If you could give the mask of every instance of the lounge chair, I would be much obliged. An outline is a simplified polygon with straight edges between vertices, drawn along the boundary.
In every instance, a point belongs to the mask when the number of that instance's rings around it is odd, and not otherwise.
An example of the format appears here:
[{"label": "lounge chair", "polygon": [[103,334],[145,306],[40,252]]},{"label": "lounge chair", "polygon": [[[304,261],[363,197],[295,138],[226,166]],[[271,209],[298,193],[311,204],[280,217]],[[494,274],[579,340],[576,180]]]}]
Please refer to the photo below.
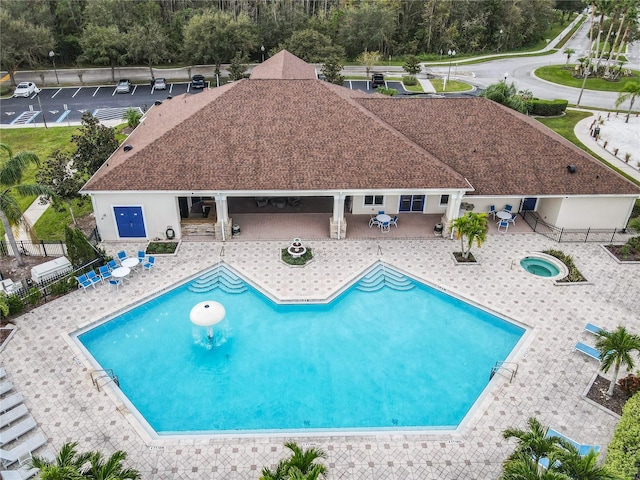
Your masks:
[{"label": "lounge chair", "polygon": [[111,271],[109,270],[108,265],[103,265],[99,267],[99,275],[102,282],[112,277]]},{"label": "lounge chair", "polygon": [[153,256],[149,256],[147,262],[143,264],[143,269],[149,272],[151,271],[151,270],[155,265],[155,257]]},{"label": "lounge chair", "polygon": [[4,480],[27,480],[35,476],[39,471],[39,469],[34,467],[32,468],[25,466],[15,470],[5,470],[0,472],[0,477]]},{"label": "lounge chair", "polygon": [[0,415],[0,428],[3,428],[13,423],[17,420],[28,414],[29,412],[25,404],[20,404],[14,408]]},{"label": "lounge chair", "polygon": [[[600,452],[601,447],[598,445],[591,445],[581,444],[570,438],[564,435],[553,429],[549,428],[547,434],[547,438],[551,438],[555,437],[563,440],[567,442],[573,446],[578,452],[579,456],[584,456],[593,450],[596,454]],[[549,462],[548,458],[541,458],[539,463],[543,468],[547,469],[549,466]]]},{"label": "lounge chair", "polygon": [[11,395],[0,400],[0,413],[3,413],[9,410],[18,405],[24,401],[23,395],[20,393],[15,393]]},{"label": "lounge chair", "polygon": [[592,334],[597,335],[600,333],[606,332],[606,330],[593,324],[589,323],[587,323],[584,328],[584,332],[585,331]]},{"label": "lounge chair", "polygon": [[7,393],[13,389],[13,383],[7,380],[5,381],[0,382],[0,395],[6,394]]},{"label": "lounge chair", "polygon": [[18,439],[21,436],[36,428],[37,424],[34,418],[29,415],[27,418],[7,429],[1,432],[0,433],[0,446],[3,446]]},{"label": "lounge chair", "polygon": [[599,361],[601,361],[601,356],[599,351],[595,348],[581,342],[578,342],[575,347],[575,351],[576,350],[586,355]]},{"label": "lounge chair", "polygon": [[39,433],[22,442],[11,449],[10,450],[0,449],[0,459],[4,468],[16,462],[20,458],[29,452],[29,454],[46,444],[46,438],[40,433]]},{"label": "lounge chair", "polygon": [[95,289],[95,283],[91,281],[88,279],[86,274],[83,274],[78,277],[76,277],[76,278],[78,282],[78,288],[83,288],[86,292],[86,290],[89,286],[93,286]]}]

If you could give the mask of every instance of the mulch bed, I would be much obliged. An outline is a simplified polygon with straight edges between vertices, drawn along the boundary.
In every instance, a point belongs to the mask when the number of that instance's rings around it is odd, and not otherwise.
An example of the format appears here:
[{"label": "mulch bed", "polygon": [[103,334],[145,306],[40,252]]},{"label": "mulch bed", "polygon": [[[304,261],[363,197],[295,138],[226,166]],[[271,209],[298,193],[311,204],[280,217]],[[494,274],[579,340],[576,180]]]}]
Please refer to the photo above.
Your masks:
[{"label": "mulch bed", "polygon": [[640,261],[640,251],[632,248],[625,254],[623,249],[626,245],[606,245],[605,247],[619,260],[623,262],[626,261]]},{"label": "mulch bed", "polygon": [[464,259],[462,252],[453,252],[453,254],[455,258],[458,263],[476,263],[477,261],[471,252],[468,256],[469,257],[465,258]]},{"label": "mulch bed", "polygon": [[614,386],[614,393],[612,397],[608,397],[606,394],[611,382],[607,379],[598,375],[586,396],[591,400],[599,404],[605,408],[619,415],[622,415],[622,409],[627,400],[627,396],[619,385]]}]

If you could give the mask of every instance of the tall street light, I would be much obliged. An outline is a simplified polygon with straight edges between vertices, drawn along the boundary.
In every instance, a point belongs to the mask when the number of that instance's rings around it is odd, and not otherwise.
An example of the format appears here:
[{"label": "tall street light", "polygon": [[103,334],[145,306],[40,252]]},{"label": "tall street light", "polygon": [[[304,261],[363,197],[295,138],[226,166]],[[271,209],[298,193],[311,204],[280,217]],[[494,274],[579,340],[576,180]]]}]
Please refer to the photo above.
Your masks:
[{"label": "tall street light", "polygon": [[455,57],[457,51],[449,49],[447,53],[450,61],[449,60],[448,72],[444,82],[443,88],[443,92],[446,91],[446,87],[448,79],[449,79],[452,61],[453,57]]},{"label": "tall street light", "polygon": [[499,38],[498,53],[499,53],[501,46],[502,41],[503,29],[500,29],[499,32]]},{"label": "tall street light", "polygon": [[262,64],[264,61],[264,57],[265,49],[264,45],[261,45],[260,50],[261,50],[262,58]]},{"label": "tall street light", "polygon": [[57,84],[59,84],[59,80],[55,63],[55,53],[52,49],[50,52],[49,50],[49,57],[52,59],[54,71],[55,72],[56,80]]}]

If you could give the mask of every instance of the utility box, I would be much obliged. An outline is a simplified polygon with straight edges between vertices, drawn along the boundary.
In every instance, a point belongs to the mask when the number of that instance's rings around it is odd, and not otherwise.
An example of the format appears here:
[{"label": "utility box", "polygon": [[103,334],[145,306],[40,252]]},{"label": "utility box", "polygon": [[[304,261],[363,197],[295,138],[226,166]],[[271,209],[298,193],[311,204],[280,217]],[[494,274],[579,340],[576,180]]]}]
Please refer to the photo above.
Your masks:
[{"label": "utility box", "polygon": [[33,282],[38,283],[62,276],[63,275],[72,271],[72,266],[69,260],[65,257],[60,257],[36,266],[31,269],[31,278]]}]

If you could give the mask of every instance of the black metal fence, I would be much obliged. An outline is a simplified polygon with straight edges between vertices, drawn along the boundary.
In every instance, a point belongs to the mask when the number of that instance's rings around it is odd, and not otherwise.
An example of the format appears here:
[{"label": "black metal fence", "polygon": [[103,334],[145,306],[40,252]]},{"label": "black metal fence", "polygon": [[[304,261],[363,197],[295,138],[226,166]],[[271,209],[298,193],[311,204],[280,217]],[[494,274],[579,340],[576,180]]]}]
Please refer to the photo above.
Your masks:
[{"label": "black metal fence", "polygon": [[[51,256],[56,257],[66,255],[67,252],[65,243],[61,241],[39,241],[35,242],[22,240],[17,240],[16,244],[20,254],[24,256],[42,256],[47,257]],[[0,256],[15,256],[12,246],[4,240],[0,240]]]},{"label": "black metal fence", "polygon": [[543,221],[535,212],[529,211],[521,211],[521,215],[525,221],[532,229],[535,232],[545,236],[558,242],[587,242],[610,243],[624,243],[633,235],[626,229],[597,229],[593,228],[581,229],[576,229],[560,228],[549,224]]}]

